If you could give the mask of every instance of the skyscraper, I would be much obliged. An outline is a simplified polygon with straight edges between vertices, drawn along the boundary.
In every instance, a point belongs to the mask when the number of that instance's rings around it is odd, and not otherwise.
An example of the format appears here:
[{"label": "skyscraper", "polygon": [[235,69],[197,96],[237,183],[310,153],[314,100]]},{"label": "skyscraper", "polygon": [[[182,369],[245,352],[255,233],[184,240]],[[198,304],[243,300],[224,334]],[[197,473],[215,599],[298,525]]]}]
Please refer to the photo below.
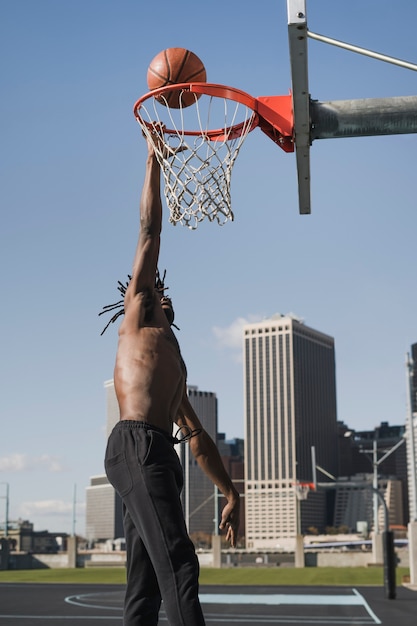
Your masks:
[{"label": "skyscraper", "polygon": [[328,522],[325,491],[311,493],[305,501],[297,502],[295,485],[299,481],[312,482],[311,446],[315,447],[317,464],[333,475],[337,474],[337,427],[334,341],[332,337],[307,327],[301,320],[291,315],[276,315],[270,319],[244,326],[244,374],[245,414],[246,544],[248,548],[292,546],[297,532],[304,532],[312,526],[322,529]]},{"label": "skyscraper", "polygon": [[108,438],[117,422],[119,421],[120,417],[119,409],[116,395],[114,387],[114,383],[113,378],[104,382],[104,384],[106,395],[106,434],[107,438]]},{"label": "skyscraper", "polygon": [[[86,488],[86,538],[92,543],[99,540],[108,539],[117,539],[123,537],[124,533],[122,519],[122,506],[121,499],[109,482],[105,474],[101,474],[90,478],[90,486]],[[114,388],[113,380],[109,380],[104,383],[106,394],[106,436],[108,437],[114,427],[119,419],[119,410]]]},{"label": "skyscraper", "polygon": [[[213,483],[202,471],[194,458],[189,452],[189,445],[176,445],[184,471],[185,484],[182,496],[185,517],[189,533],[201,532],[211,534],[213,533],[215,512],[215,491]],[[212,392],[199,390],[197,386],[187,385],[187,391],[190,403],[198,416],[204,428],[215,442],[217,442],[218,405],[216,393]]]},{"label": "skyscraper", "polygon": [[411,383],[411,405],[412,413],[417,415],[417,342],[411,346],[411,361],[410,365],[411,369],[410,375]]},{"label": "skyscraper", "polygon": [[410,521],[417,521],[417,342],[411,346],[411,355],[408,355],[407,363],[408,373],[409,397],[406,432],[407,454],[407,458],[409,493],[409,503]]},{"label": "skyscraper", "polygon": [[92,543],[103,540],[123,538],[124,536],[122,517],[122,503],[120,498],[108,481],[106,475],[98,475],[90,478],[90,486],[86,488],[86,538]]}]

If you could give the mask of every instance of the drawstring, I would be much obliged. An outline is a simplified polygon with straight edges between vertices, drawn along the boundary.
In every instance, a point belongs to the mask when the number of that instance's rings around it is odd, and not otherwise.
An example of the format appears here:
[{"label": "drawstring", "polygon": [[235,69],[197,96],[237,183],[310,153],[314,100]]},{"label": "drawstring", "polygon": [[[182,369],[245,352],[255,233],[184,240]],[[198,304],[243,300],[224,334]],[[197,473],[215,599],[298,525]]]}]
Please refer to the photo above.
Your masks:
[{"label": "drawstring", "polygon": [[[203,428],[191,429],[188,425],[184,425],[180,426],[173,437],[174,443],[175,444],[181,443],[179,444],[185,443],[193,437],[198,435],[202,432]],[[186,433],[180,438],[178,438],[178,434],[185,429]]]}]

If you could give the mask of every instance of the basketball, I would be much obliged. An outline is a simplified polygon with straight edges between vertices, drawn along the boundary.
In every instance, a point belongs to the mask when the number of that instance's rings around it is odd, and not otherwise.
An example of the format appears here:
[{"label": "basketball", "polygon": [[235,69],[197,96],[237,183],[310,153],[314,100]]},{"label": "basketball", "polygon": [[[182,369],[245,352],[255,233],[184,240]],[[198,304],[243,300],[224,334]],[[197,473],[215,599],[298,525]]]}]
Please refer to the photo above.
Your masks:
[{"label": "basketball", "polygon": [[[204,65],[197,55],[187,49],[181,48],[169,48],[157,54],[150,63],[147,74],[147,81],[150,91],[164,86],[181,83],[202,82],[206,82],[206,70]],[[201,94],[196,94],[189,92],[173,91],[169,91],[157,98],[161,103],[177,109],[181,107],[186,107],[195,103],[196,98],[200,98]]]}]

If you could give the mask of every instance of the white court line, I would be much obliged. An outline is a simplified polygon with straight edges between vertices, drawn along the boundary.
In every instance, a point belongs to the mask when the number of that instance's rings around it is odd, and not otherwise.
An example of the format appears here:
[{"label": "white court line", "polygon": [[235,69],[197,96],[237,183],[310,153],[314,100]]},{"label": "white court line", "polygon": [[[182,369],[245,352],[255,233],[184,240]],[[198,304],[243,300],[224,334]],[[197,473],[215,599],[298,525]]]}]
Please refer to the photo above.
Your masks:
[{"label": "white court line", "polygon": [[376,624],[380,624],[382,623],[373,611],[363,596],[354,588],[352,590],[354,594],[356,594],[360,597],[362,598],[364,607],[365,607],[368,613],[374,620]]},{"label": "white court line", "polygon": [[20,620],[29,619],[33,621],[38,620],[43,620],[41,621],[50,620],[110,620],[121,620],[123,617],[109,616],[79,616],[45,615],[39,615],[35,616],[29,615],[4,615],[0,614],[0,619],[6,619],[13,620],[18,619]]},{"label": "white court line", "polygon": [[[203,593],[199,596],[202,604],[220,604],[247,605],[251,604],[275,606],[294,606],[298,605],[309,606],[356,606],[363,607],[369,617],[343,617],[287,616],[276,616],[272,618],[265,616],[259,620],[265,623],[288,623],[295,622],[309,624],[324,624],[331,620],[333,624],[381,624],[381,622],[372,610],[364,598],[356,589],[352,589],[352,594],[220,594],[211,594]],[[89,604],[86,600],[101,595],[94,593],[66,597],[65,602],[79,606],[100,609],[117,609],[119,608],[101,604]],[[253,621],[254,616],[249,617],[233,615],[223,616],[220,621],[230,622],[239,621]],[[213,621],[213,616],[206,616],[206,621]]]},{"label": "white court line", "polygon": [[64,601],[69,604],[75,605],[76,606],[92,608],[98,609],[115,610],[122,611],[122,606],[118,607],[110,606],[107,604],[90,604],[84,600],[90,597],[97,597],[101,593],[92,593],[90,594],[84,594],[72,596],[65,597]]},{"label": "white court line", "polygon": [[239,604],[286,605],[334,605],[338,606],[351,605],[361,606],[364,604],[362,596],[354,595],[330,595],[298,594],[200,594],[200,601],[204,604]]}]

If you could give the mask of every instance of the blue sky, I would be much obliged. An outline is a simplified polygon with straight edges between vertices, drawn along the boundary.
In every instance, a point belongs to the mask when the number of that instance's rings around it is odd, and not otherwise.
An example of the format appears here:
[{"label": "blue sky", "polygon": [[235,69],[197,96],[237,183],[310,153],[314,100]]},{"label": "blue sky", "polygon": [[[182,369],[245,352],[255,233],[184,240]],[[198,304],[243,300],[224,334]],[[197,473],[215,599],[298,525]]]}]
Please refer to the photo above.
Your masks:
[{"label": "blue sky", "polygon": [[[285,0],[272,0],[255,3],[213,0],[209,3],[160,1],[156,6],[136,0],[3,0],[0,9],[1,82],[1,188],[0,270],[3,298],[0,338],[1,360],[0,517],[3,521],[5,482],[10,484],[10,517],[33,520],[36,529],[72,532],[73,492],[77,488],[76,531],[84,532],[84,491],[91,475],[102,473],[105,442],[105,399],[103,383],[112,376],[117,337],[114,325],[100,338],[103,320],[96,315],[103,305],[116,300],[116,283],[130,271],[138,226],[138,201],[144,173],[145,145],[132,113],[133,102],[146,91],[146,72],[150,60],[164,47],[189,47],[205,62],[209,82],[228,84],[255,95],[286,95],[291,87]],[[240,329],[243,322],[292,311],[312,327],[336,338],[338,417],[356,429],[372,428],[382,421],[404,424],[406,412],[405,354],[417,339],[416,242],[416,135],[315,141],[311,149],[312,215],[298,215],[295,160],[256,129],[247,139],[234,168],[231,193],[236,222],[224,225],[202,224],[196,232],[170,225],[165,211],[160,267],[168,267],[168,283],[181,330],[178,334],[189,373],[189,383],[219,395],[219,429],[229,437],[244,436]],[[414,0],[308,1],[309,30],[416,63],[417,5]],[[417,95],[417,73],[309,40],[309,76],[311,96],[319,101]]]}]

